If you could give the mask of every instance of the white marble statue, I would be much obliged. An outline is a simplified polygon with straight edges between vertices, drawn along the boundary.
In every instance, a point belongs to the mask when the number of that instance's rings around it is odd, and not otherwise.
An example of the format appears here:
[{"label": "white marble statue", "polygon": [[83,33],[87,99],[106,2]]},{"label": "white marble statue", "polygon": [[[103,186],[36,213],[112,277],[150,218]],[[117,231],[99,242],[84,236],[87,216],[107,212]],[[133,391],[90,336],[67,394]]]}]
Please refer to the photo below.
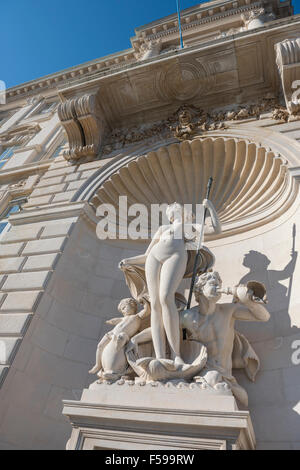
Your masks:
[{"label": "white marble statue", "polygon": [[[254,281],[249,282],[246,286],[240,285],[231,289],[222,290],[222,282],[218,273],[214,271],[205,273],[199,276],[195,284],[194,291],[198,306],[181,312],[181,324],[188,332],[187,341],[198,341],[207,347],[208,360],[205,367],[200,374],[205,382],[211,387],[217,389],[225,383],[230,386],[233,393],[239,401],[246,405],[248,400],[247,393],[237,382],[232,373],[232,368],[244,368],[249,378],[254,381],[255,376],[259,367],[259,360],[247,339],[234,328],[236,320],[265,322],[269,320],[270,316],[264,305],[265,290],[263,285]],[[223,293],[232,294],[234,298],[234,303],[218,303]]]},{"label": "white marble statue", "polygon": [[[130,265],[145,265],[146,282],[151,305],[151,331],[156,359],[166,359],[166,341],[167,339],[171,357],[175,364],[183,364],[180,352],[180,328],[178,311],[175,302],[175,293],[185,275],[188,264],[188,252],[186,244],[191,241],[191,227],[193,219],[192,213],[187,211],[177,202],[168,206],[167,213],[170,225],[161,226],[153,238],[145,254],[122,260],[119,267],[125,271]],[[206,199],[203,204],[208,210],[211,216],[213,228],[218,233],[221,229],[217,214],[211,202]]]},{"label": "white marble statue", "polygon": [[88,373],[97,374],[101,378],[107,380],[115,380],[130,372],[130,368],[125,355],[125,347],[131,337],[137,333],[141,327],[143,318],[144,319],[151,314],[148,302],[144,302],[144,309],[137,313],[138,303],[132,298],[126,298],[119,303],[118,310],[125,316],[108,320],[107,323],[115,326],[110,332],[106,333],[99,343],[96,352],[96,364]]},{"label": "white marble statue", "polygon": [[[121,261],[119,267],[123,270],[126,282],[133,298],[122,300],[118,308],[125,317],[111,320],[107,323],[115,325],[114,329],[105,335],[98,345],[96,357],[96,364],[90,372],[97,373],[100,379],[113,382],[124,376],[129,376],[141,384],[148,382],[178,380],[188,381],[193,380],[217,393],[231,393],[246,406],[248,398],[246,391],[238,384],[232,373],[232,369],[244,368],[249,378],[253,381],[259,368],[259,359],[246,338],[235,330],[235,320],[254,321],[268,321],[270,316],[264,305],[265,297],[265,287],[256,281],[251,281],[244,285],[222,290],[222,282],[219,274],[211,269],[214,264],[214,257],[208,248],[202,245],[197,270],[198,276],[193,290],[198,305],[186,310],[186,299],[177,291],[183,278],[191,277],[196,252],[193,246],[201,227],[196,226],[196,234],[190,230],[194,226],[191,213],[186,212],[180,204],[174,203],[166,211],[171,225],[161,226],[144,254]],[[219,220],[212,203],[205,199],[204,204],[210,213],[214,230],[220,231]],[[233,303],[219,303],[222,293],[231,294],[233,298]],[[142,304],[144,308],[137,314],[137,304]]]}]

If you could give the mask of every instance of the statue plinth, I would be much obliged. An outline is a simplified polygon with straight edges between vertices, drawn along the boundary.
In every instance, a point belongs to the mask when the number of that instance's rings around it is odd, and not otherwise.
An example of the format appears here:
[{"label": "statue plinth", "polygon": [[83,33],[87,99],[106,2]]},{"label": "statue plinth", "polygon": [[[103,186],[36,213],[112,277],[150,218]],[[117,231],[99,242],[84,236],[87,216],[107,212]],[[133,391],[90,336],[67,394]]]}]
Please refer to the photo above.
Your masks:
[{"label": "statue plinth", "polygon": [[221,450],[230,449],[234,450],[243,449],[251,450],[255,448],[255,438],[249,411],[240,411],[230,390],[216,390],[204,389],[201,383],[170,382],[164,383],[155,382],[142,385],[129,380],[122,380],[113,384],[95,382],[89,388],[84,390],[80,401],[64,401],[64,407],[63,414],[68,417],[72,425],[72,434],[66,448],[70,450],[91,450],[95,449],[130,450],[193,450],[210,449]]}]

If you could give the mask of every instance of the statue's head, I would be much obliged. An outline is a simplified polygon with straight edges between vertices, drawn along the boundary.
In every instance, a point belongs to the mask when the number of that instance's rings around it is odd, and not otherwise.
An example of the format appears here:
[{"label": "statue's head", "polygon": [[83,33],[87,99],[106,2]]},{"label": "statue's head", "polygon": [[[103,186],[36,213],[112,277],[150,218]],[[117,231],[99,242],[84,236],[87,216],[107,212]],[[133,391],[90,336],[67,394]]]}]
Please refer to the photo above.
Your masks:
[{"label": "statue's head", "polygon": [[201,295],[205,296],[209,300],[219,300],[221,296],[220,290],[222,286],[222,281],[220,276],[217,271],[209,271],[204,273],[197,278],[194,287],[194,292],[197,303],[198,301],[199,303]]},{"label": "statue's head", "polygon": [[176,202],[172,204],[168,205],[167,209],[166,210],[166,214],[168,218],[168,220],[172,223],[176,220],[184,221],[186,223],[192,223],[194,218],[193,212],[186,207]]},{"label": "statue's head", "polygon": [[134,315],[137,313],[138,305],[136,301],[132,298],[124,298],[126,299],[122,299],[119,304],[118,307],[119,312],[123,314],[125,316]]}]

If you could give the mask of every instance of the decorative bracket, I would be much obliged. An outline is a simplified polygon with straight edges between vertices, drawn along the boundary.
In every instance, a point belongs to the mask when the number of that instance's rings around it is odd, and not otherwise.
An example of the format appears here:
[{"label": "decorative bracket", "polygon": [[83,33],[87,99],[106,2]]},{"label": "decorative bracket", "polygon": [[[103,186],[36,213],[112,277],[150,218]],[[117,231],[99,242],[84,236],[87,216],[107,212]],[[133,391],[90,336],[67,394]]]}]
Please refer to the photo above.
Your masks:
[{"label": "decorative bracket", "polygon": [[106,132],[107,125],[101,110],[95,94],[87,94],[77,98],[73,98],[61,103],[58,108],[58,116],[67,134],[69,145],[69,150],[64,153],[65,159],[69,161],[76,161],[84,157],[87,159],[93,159],[99,154]]},{"label": "decorative bracket", "polygon": [[[276,60],[282,85],[286,106],[289,114],[300,114],[300,37],[293,40],[285,40],[279,43],[275,44]],[[298,87],[299,93],[297,90]]]}]

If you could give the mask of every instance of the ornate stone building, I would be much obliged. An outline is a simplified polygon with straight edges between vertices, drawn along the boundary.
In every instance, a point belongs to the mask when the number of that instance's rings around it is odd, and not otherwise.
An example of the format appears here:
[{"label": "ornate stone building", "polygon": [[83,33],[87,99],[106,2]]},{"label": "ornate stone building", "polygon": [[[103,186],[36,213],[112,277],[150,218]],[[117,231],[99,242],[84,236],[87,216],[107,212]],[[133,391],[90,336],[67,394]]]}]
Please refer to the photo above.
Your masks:
[{"label": "ornate stone building", "polygon": [[[70,419],[76,431],[69,445],[73,448],[125,448],[172,448],[198,449],[209,448],[300,449],[300,303],[298,289],[300,266],[297,260],[300,225],[299,196],[300,155],[300,77],[300,15],[293,16],[291,0],[214,0],[182,11],[184,49],[179,48],[177,16],[172,15],[136,29],[130,49],[8,89],[6,104],[0,106],[0,384],[0,449],[64,449],[71,434]],[[228,286],[255,280],[266,284],[270,320],[265,323],[238,322],[238,330],[247,337],[260,359],[260,370],[253,384],[238,370],[233,373],[248,394],[250,405],[227,410],[188,397],[188,391],[183,391],[186,407],[181,413],[167,412],[163,418],[158,409],[150,415],[147,411],[147,387],[140,392],[132,388],[137,404],[130,412],[129,395],[123,388],[124,402],[105,408],[105,402],[88,405],[94,390],[85,391],[85,401],[80,401],[82,391],[96,380],[87,373],[93,364],[98,341],[109,328],[104,322],[116,314],[119,301],[130,294],[117,264],[122,258],[145,252],[144,240],[99,240],[96,235],[97,207],[106,202],[118,208],[119,196],[127,195],[130,204],[191,203],[203,201],[208,176],[215,178],[211,196],[222,223],[222,234],[206,236],[205,243],[216,257],[216,267]],[[121,424],[125,420],[128,426],[125,436]],[[182,292],[190,286],[186,280]]]}]

